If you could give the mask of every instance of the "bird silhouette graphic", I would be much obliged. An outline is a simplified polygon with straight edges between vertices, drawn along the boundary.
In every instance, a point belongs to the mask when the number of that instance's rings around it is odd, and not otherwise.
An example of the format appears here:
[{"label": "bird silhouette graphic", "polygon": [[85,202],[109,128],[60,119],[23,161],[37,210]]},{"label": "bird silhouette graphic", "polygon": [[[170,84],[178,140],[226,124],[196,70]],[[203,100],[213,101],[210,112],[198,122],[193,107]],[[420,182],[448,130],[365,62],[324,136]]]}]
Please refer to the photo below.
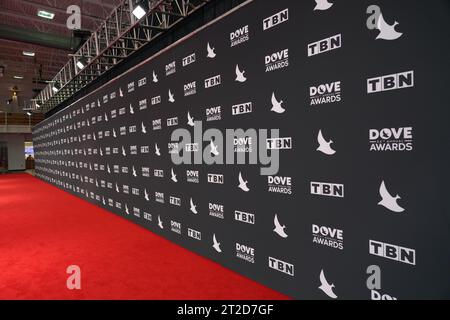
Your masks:
[{"label": "bird silhouette graphic", "polygon": [[149,196],[146,189],[144,189],[144,197],[146,201],[150,201],[149,198]]},{"label": "bird silhouette graphic", "polygon": [[283,238],[287,238],[289,236],[285,233],[284,229],[286,228],[286,226],[282,226],[279,221],[278,218],[277,214],[275,214],[274,221],[275,229],[273,231],[279,235],[279,236]]},{"label": "bird silhouette graphic", "polygon": [[331,148],[331,145],[333,142],[331,139],[328,143],[324,138],[321,130],[319,130],[317,140],[319,144],[319,146],[316,150],[321,152],[327,155],[333,155],[337,152]]},{"label": "bird silhouette graphic", "polygon": [[122,145],[122,155],[125,157],[126,156],[126,152],[124,147]]},{"label": "bird silhouette graphic", "polygon": [[160,217],[160,215],[158,215],[158,225],[160,229],[165,229],[163,227],[163,223]]},{"label": "bird silhouette graphic", "polygon": [[246,192],[250,191],[250,190],[247,185],[248,181],[244,181],[243,177],[242,176],[241,172],[239,172],[239,186],[238,186],[242,191]]},{"label": "bird silhouette graphic", "polygon": [[173,167],[171,170],[171,180],[176,183],[178,182],[177,177],[173,170]]},{"label": "bird silhouette graphic", "polygon": [[278,101],[276,97],[274,91],[271,98],[272,106],[271,111],[276,113],[281,114],[285,112],[285,110],[282,106],[283,102],[282,100]]},{"label": "bird silhouette graphic", "polygon": [[116,138],[117,138],[117,135],[115,130],[113,127],[113,137]]},{"label": "bird silhouette graphic", "polygon": [[131,103],[130,104],[129,106],[130,114],[134,114],[134,109]]},{"label": "bird silhouette graphic", "polygon": [[376,39],[391,40],[395,40],[401,37],[403,33],[396,32],[395,27],[399,24],[396,20],[392,25],[387,24],[382,14],[380,13],[377,24],[377,29],[380,31]]},{"label": "bird silhouette graphic", "polygon": [[115,187],[116,193],[120,193],[119,187],[117,183],[115,183]]},{"label": "bird silhouette graphic", "polygon": [[125,211],[127,215],[131,214],[129,213],[129,209],[126,203],[125,206]]},{"label": "bird silhouette graphic", "polygon": [[213,48],[211,47],[209,42],[208,41],[207,48],[207,57],[212,59],[216,57],[215,48]]},{"label": "bird silhouette graphic", "polygon": [[194,203],[192,198],[190,198],[190,211],[195,214],[198,214],[196,207],[197,207]]},{"label": "bird silhouette graphic", "polygon": [[168,101],[172,103],[176,102],[175,101],[174,94],[173,95],[170,89],[169,90],[168,94],[169,98]]},{"label": "bird silhouette graphic", "polygon": [[397,200],[401,199],[401,198],[398,194],[394,197],[389,193],[385,185],[385,181],[383,180],[381,184],[379,189],[379,193],[382,199],[378,203],[378,205],[384,206],[386,208],[391,211],[398,213],[405,211],[405,209],[398,205]]},{"label": "bird silhouette graphic", "polygon": [[188,120],[187,124],[192,127],[196,126],[195,125],[194,118],[192,117],[191,116],[189,112],[189,110],[187,116]]},{"label": "bird silhouette graphic", "polygon": [[324,274],[323,270],[322,268],[320,275],[320,280],[321,284],[319,287],[325,294],[331,298],[336,299],[337,297],[333,291],[334,285],[335,284],[329,284]]},{"label": "bird silhouette graphic", "polygon": [[218,145],[215,145],[213,141],[214,140],[211,140],[210,145],[211,150],[211,154],[215,155],[213,156],[217,156],[221,153],[218,152]]},{"label": "bird silhouette graphic", "polygon": [[331,3],[327,0],[315,0],[316,4],[314,10],[327,10],[333,6],[333,3]]},{"label": "bird silhouette graphic", "polygon": [[154,70],[153,72],[153,81],[154,83],[158,83],[158,78],[156,73],[155,72]]},{"label": "bird silhouette graphic", "polygon": [[245,71],[243,70],[241,71],[238,64],[237,66],[236,64],[236,68],[235,70],[236,74],[236,78],[235,81],[240,82],[242,83],[247,81],[247,79],[244,75]]},{"label": "bird silhouette graphic", "polygon": [[132,173],[134,177],[137,177],[137,174],[135,169],[133,165],[132,168]]},{"label": "bird silhouette graphic", "polygon": [[146,128],[143,122],[141,124],[141,132],[144,134],[148,133],[147,132]]},{"label": "bird silhouette graphic", "polygon": [[217,241],[216,236],[217,235],[213,234],[213,246],[212,246],[217,252],[221,253],[222,251],[220,247],[220,242]]},{"label": "bird silhouette graphic", "polygon": [[160,156],[161,156],[160,149],[156,143],[155,144],[155,155]]},{"label": "bird silhouette graphic", "polygon": [[123,92],[121,88],[119,88],[119,96],[122,97],[124,96]]}]

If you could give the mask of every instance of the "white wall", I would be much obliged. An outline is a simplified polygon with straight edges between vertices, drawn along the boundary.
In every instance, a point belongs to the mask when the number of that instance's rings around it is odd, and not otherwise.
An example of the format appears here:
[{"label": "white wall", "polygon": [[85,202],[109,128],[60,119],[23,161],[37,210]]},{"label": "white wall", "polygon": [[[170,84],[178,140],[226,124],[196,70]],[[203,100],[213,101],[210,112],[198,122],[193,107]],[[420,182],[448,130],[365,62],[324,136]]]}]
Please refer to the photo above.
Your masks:
[{"label": "white wall", "polygon": [[0,141],[7,143],[8,151],[8,170],[25,170],[25,153],[24,149],[25,137],[23,134],[16,134],[10,133],[12,134],[0,134]]}]

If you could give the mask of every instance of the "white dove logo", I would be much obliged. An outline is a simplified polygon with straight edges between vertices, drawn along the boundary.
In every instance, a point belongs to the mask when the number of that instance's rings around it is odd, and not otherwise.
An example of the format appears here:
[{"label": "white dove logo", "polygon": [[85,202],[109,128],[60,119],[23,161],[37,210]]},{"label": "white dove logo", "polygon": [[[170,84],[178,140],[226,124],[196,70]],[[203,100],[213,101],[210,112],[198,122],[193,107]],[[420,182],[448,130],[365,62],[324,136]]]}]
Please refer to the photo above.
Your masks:
[{"label": "white dove logo", "polygon": [[146,128],[143,122],[141,124],[141,130],[143,134],[146,134],[147,132]]},{"label": "white dove logo", "polygon": [[163,223],[159,215],[158,216],[158,225],[160,229],[165,229],[163,227]]},{"label": "white dove logo", "polygon": [[243,177],[242,176],[241,172],[239,172],[239,185],[238,187],[245,192],[251,191],[250,190],[247,186],[248,181],[244,181]]},{"label": "white dove logo", "polygon": [[107,170],[108,174],[111,174],[111,172],[109,164],[107,164]]},{"label": "white dove logo", "polygon": [[131,103],[130,104],[129,108],[130,110],[130,114],[134,114],[134,109]]},{"label": "white dove logo", "polygon": [[97,106],[100,107],[101,106],[100,103],[99,98],[97,101]]},{"label": "white dove logo", "polygon": [[106,113],[104,114],[105,122],[107,122],[109,121],[107,114]]},{"label": "white dove logo", "polygon": [[218,151],[218,146],[214,144],[213,140],[212,139],[210,144],[211,152],[214,156],[218,156],[220,153]]},{"label": "white dove logo", "polygon": [[319,287],[325,294],[331,298],[335,299],[338,297],[333,293],[334,284],[332,284],[330,285],[326,279],[322,268],[320,275],[320,280],[321,284]]},{"label": "white dove logo", "polygon": [[120,193],[119,188],[116,182],[115,184],[115,188],[117,193]]},{"label": "white dove logo", "polygon": [[125,156],[126,156],[126,152],[124,147],[122,145],[122,155]]},{"label": "white dove logo", "polygon": [[314,10],[327,10],[333,6],[333,3],[331,3],[327,0],[315,0],[316,4]]},{"label": "white dove logo", "polygon": [[95,184],[98,189],[98,181],[99,180],[95,179]]},{"label": "white dove logo", "polygon": [[207,48],[207,53],[208,51],[207,57],[212,59],[216,57],[215,48],[213,48],[211,47],[209,42],[208,41]]},{"label": "white dove logo", "polygon": [[244,75],[245,71],[240,71],[239,65],[236,65],[236,70],[235,68],[236,73],[236,77],[235,81],[243,83],[244,81],[245,83],[247,79]]},{"label": "white dove logo", "polygon": [[155,142],[155,155],[160,156],[161,156],[160,149],[159,147],[158,149],[158,146]]},{"label": "white dove logo", "polygon": [[150,201],[149,198],[149,196],[146,189],[144,189],[144,197],[146,201]]},{"label": "white dove logo", "polygon": [[318,135],[317,139],[319,146],[316,150],[321,152],[327,155],[333,155],[337,152],[336,151],[332,149],[330,145],[334,142],[331,139],[328,143],[324,138],[320,129]]},{"label": "white dove logo", "polygon": [[90,171],[92,171],[92,166],[90,162],[89,167]]},{"label": "white dove logo", "polygon": [[188,120],[187,124],[192,127],[196,126],[195,125],[194,120],[194,118],[190,116],[189,110],[187,116]]},{"label": "white dove logo", "polygon": [[396,20],[393,25],[390,25],[386,23],[384,19],[382,14],[380,14],[377,25],[377,28],[380,32],[376,39],[391,40],[395,40],[401,37],[403,33],[400,33],[395,30],[395,26],[399,24]]},{"label": "white dove logo", "polygon": [[220,247],[220,242],[217,241],[216,236],[217,235],[213,234],[213,246],[212,246],[217,252],[221,253],[222,251]]},{"label": "white dove logo", "polygon": [[[100,156],[103,157],[103,153],[101,147],[100,150]],[[72,153],[72,155],[73,155],[73,154]]]},{"label": "white dove logo", "polygon": [[176,102],[175,101],[174,96],[172,93],[170,89],[169,90],[168,94],[169,98],[168,101],[172,103]]},{"label": "white dove logo", "polygon": [[124,96],[123,93],[122,89],[120,87],[119,90],[119,96],[122,97]]},{"label": "white dove logo", "polygon": [[397,200],[402,198],[398,194],[394,197],[389,193],[385,185],[385,183],[383,180],[380,186],[379,191],[379,192],[382,199],[381,200],[378,204],[383,206],[389,210],[395,212],[399,213],[404,211],[405,209],[401,207],[397,204]]},{"label": "white dove logo", "polygon": [[125,208],[126,214],[128,214],[129,216],[130,212],[129,214],[129,209],[127,205],[128,204],[125,204]]},{"label": "white dove logo", "polygon": [[106,202],[103,196],[102,197],[102,201],[103,205],[106,205]]},{"label": "white dove logo", "polygon": [[116,138],[117,138],[117,135],[115,130],[113,127],[113,137]]},{"label": "white dove logo", "polygon": [[178,182],[177,177],[173,170],[173,167],[171,170],[171,180],[176,183]]},{"label": "white dove logo", "polygon": [[137,174],[135,169],[133,165],[132,168],[134,178],[135,177],[137,177]]},{"label": "white dove logo", "polygon": [[154,70],[153,72],[153,82],[156,83],[158,82],[158,78],[156,73],[155,72]]},{"label": "white dove logo", "polygon": [[93,136],[93,140],[96,141],[96,136],[94,132]]},{"label": "white dove logo", "polygon": [[198,214],[196,207],[197,207],[194,203],[192,198],[190,198],[190,211],[195,214]]},{"label": "white dove logo", "polygon": [[[90,123],[88,119],[87,122],[87,126],[90,127]],[[64,128],[64,134],[66,132]]]},{"label": "white dove logo", "polygon": [[285,110],[282,106],[283,102],[282,100],[278,101],[276,97],[274,92],[273,92],[271,101],[272,103],[272,107],[271,111],[276,113],[281,114],[285,112]]},{"label": "white dove logo", "polygon": [[283,238],[287,238],[289,236],[285,233],[284,229],[287,227],[283,225],[283,226],[281,225],[278,219],[277,214],[275,214],[274,221],[275,229],[273,231],[279,235],[279,236]]},{"label": "white dove logo", "polygon": [[367,26],[369,30],[378,29],[379,33],[376,39],[389,40],[395,40],[401,37],[404,33],[396,32],[395,27],[399,24],[396,20],[392,25],[387,24],[384,19],[383,15],[379,6],[375,5],[372,5],[367,8],[367,13],[374,13],[367,19]]}]

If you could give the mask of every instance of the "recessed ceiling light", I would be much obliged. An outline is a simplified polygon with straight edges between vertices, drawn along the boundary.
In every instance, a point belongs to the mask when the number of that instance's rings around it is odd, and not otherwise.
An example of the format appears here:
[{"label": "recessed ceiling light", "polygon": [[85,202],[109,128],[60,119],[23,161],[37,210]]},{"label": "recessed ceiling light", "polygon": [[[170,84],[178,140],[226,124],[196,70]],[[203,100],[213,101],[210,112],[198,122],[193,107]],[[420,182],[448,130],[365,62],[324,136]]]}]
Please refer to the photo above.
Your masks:
[{"label": "recessed ceiling light", "polygon": [[15,74],[14,79],[19,79],[19,80],[23,79],[23,76],[20,76],[16,75]]},{"label": "recessed ceiling light", "polygon": [[37,16],[47,19],[53,20],[52,19],[54,18],[55,14],[51,12],[43,10],[38,10]]},{"label": "recessed ceiling light", "polygon": [[23,51],[23,55],[26,56],[33,57],[35,56],[35,52],[29,51]]}]

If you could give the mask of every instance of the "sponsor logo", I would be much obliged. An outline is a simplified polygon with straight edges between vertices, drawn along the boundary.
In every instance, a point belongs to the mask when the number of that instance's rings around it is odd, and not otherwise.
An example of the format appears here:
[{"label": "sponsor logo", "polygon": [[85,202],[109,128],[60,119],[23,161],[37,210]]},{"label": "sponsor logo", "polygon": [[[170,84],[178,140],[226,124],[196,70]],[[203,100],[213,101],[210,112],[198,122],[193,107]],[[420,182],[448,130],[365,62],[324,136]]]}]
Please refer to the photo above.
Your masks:
[{"label": "sponsor logo", "polygon": [[216,75],[216,76],[206,79],[205,80],[205,87],[206,89],[217,86],[221,85],[221,75]]},{"label": "sponsor logo", "polygon": [[151,103],[152,107],[154,105],[160,104],[162,101],[162,99],[160,95],[158,96],[154,96],[156,97],[151,98]]},{"label": "sponsor logo", "polygon": [[169,154],[178,154],[180,150],[179,149],[179,143],[168,143],[168,150]]},{"label": "sponsor logo", "polygon": [[185,67],[196,62],[196,55],[197,54],[193,53],[192,54],[184,58],[183,57],[182,63],[183,67]]},{"label": "sponsor logo", "polygon": [[201,240],[201,232],[195,230],[190,228],[188,228],[188,237],[190,237],[194,239],[202,241]]},{"label": "sponsor logo", "polygon": [[234,138],[233,142],[234,146],[234,152],[239,153],[245,153],[252,152],[252,137],[245,137],[243,138]]},{"label": "sponsor logo", "polygon": [[200,182],[199,171],[195,170],[187,170],[186,172],[187,178],[187,182],[192,183],[198,183]]},{"label": "sponsor logo", "polygon": [[181,223],[179,222],[177,222],[173,220],[171,220],[171,231],[181,235]]},{"label": "sponsor logo", "polygon": [[213,121],[217,121],[222,119],[222,107],[220,106],[215,107],[207,108],[205,112],[206,114],[206,121],[208,122]]},{"label": "sponsor logo", "polygon": [[269,72],[285,68],[289,66],[289,49],[286,49],[279,51],[265,57],[265,72]]},{"label": "sponsor logo", "polygon": [[290,195],[293,193],[292,190],[292,178],[290,177],[274,176],[268,176],[268,192],[275,193],[285,194]]},{"label": "sponsor logo", "polygon": [[238,221],[254,225],[255,223],[255,215],[251,213],[248,213],[236,210],[235,213],[235,220]]},{"label": "sponsor logo", "polygon": [[187,143],[185,146],[185,151],[189,153],[192,152],[198,152],[199,150],[199,144],[197,143]]},{"label": "sponsor logo", "polygon": [[334,50],[340,48],[342,43],[341,34],[336,34],[338,35],[333,36],[308,44],[307,49],[308,47],[308,57],[314,56],[323,53]]},{"label": "sponsor logo", "polygon": [[164,178],[164,171],[159,169],[155,169],[154,172],[154,177],[163,178]]},{"label": "sponsor logo", "polygon": [[177,198],[177,197],[170,196],[169,201],[170,204],[173,205],[177,206],[181,206],[181,198]]},{"label": "sponsor logo", "polygon": [[143,78],[138,80],[138,87],[142,87],[142,86],[146,85],[147,82],[147,78],[145,77]]},{"label": "sponsor logo", "polygon": [[165,203],[164,198],[164,193],[160,192],[155,192],[155,200],[156,202],[164,204]]},{"label": "sponsor logo", "polygon": [[172,75],[172,74],[176,73],[176,61],[174,61],[170,63],[165,66],[166,76]]},{"label": "sponsor logo", "polygon": [[274,219],[274,225],[275,227],[273,231],[281,237],[283,238],[287,238],[288,236],[285,231],[286,226],[285,225],[281,225],[280,220],[279,222],[278,216],[279,215],[275,214]]},{"label": "sponsor logo", "polygon": [[224,175],[220,174],[208,174],[207,180],[208,178],[208,183],[217,184],[224,184]]},{"label": "sponsor logo", "polygon": [[129,83],[128,83],[127,87],[128,91],[128,93],[130,93],[134,91],[135,89],[135,83],[133,82]]},{"label": "sponsor logo", "polygon": [[263,31],[268,30],[278,25],[288,21],[289,19],[289,9],[287,8],[263,20]]},{"label": "sponsor logo", "polygon": [[153,130],[161,130],[162,128],[162,121],[161,119],[157,119],[152,121],[153,126]]},{"label": "sponsor logo", "polygon": [[332,103],[341,101],[341,81],[337,81],[332,83],[322,84],[318,86],[313,86],[309,88],[310,94],[310,105],[313,106],[324,104]]},{"label": "sponsor logo", "polygon": [[405,72],[388,75],[367,79],[367,93],[369,94],[387,91],[408,88],[414,87],[414,71],[407,71]]},{"label": "sponsor logo", "polygon": [[332,228],[325,226],[321,226],[314,224],[312,224],[313,243],[317,243],[317,244],[341,250],[343,250],[343,230]]},{"label": "sponsor logo", "polygon": [[284,138],[280,138],[266,139],[266,145],[268,150],[285,150],[292,149],[292,138],[290,137],[286,137]]},{"label": "sponsor logo", "polygon": [[401,127],[399,128],[387,128],[379,130],[377,129],[369,129],[369,137],[370,151],[413,151],[413,127]]},{"label": "sponsor logo", "polygon": [[316,150],[321,152],[324,154],[329,155],[333,155],[337,152],[331,147],[331,145],[333,142],[332,140],[328,141],[324,138],[321,130],[319,130],[317,140],[319,144],[318,148]]},{"label": "sponsor logo", "polygon": [[284,273],[290,276],[294,276],[294,265],[283,261],[272,257],[268,257],[269,268],[273,269],[280,272]]},{"label": "sponsor logo", "polygon": [[152,221],[152,215],[150,213],[144,212],[143,214],[143,218],[148,221]]},{"label": "sponsor logo", "polygon": [[147,99],[142,99],[144,100],[140,100],[139,103],[139,108],[140,110],[144,110],[147,109]]},{"label": "sponsor logo", "polygon": [[381,242],[373,240],[369,240],[369,252],[371,255],[375,255],[396,261],[408,264],[415,265],[416,263],[416,254],[414,249],[399,246]]},{"label": "sponsor logo", "polygon": [[244,260],[251,263],[255,263],[255,249],[249,246],[238,243],[236,243],[236,257],[240,259]]},{"label": "sponsor logo", "polygon": [[316,4],[314,11],[318,10],[322,11],[327,10],[333,6],[333,3],[330,3],[329,0],[315,0]]},{"label": "sponsor logo", "polygon": [[196,88],[196,81],[194,81],[190,83],[184,85],[184,96],[188,96],[195,95],[197,93]]},{"label": "sponsor logo", "polygon": [[173,126],[177,126],[178,124],[178,117],[173,117],[175,118],[171,118],[167,119],[167,126],[169,127]]},{"label": "sponsor logo", "polygon": [[220,204],[209,203],[208,205],[209,211],[209,215],[220,219],[224,219],[224,206]]},{"label": "sponsor logo", "polygon": [[240,28],[235,31],[230,33],[231,48],[232,47],[234,47],[247,41],[250,39],[249,34],[249,26],[247,25],[245,26]]},{"label": "sponsor logo", "polygon": [[311,194],[316,195],[344,198],[344,185],[342,184],[327,183],[317,182],[311,182],[310,186],[311,188]]},{"label": "sponsor logo", "polygon": [[246,102],[248,103],[244,103],[232,106],[232,115],[234,116],[239,115],[252,113],[253,107],[252,109],[253,105],[252,102]]}]

